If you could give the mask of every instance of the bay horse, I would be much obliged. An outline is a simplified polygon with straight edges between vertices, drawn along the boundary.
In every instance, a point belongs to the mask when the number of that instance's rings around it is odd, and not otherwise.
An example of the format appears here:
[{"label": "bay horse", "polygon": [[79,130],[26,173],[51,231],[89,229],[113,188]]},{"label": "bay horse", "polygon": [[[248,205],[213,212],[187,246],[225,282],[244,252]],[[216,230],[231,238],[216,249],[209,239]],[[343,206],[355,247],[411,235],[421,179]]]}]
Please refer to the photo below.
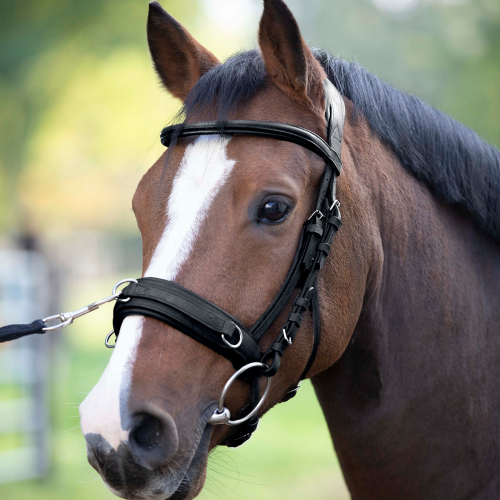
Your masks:
[{"label": "bay horse", "polygon": [[[500,153],[462,125],[414,97],[399,92],[358,66],[307,47],[293,16],[282,0],[265,0],[258,36],[259,49],[237,54],[222,64],[154,1],[150,4],[147,31],[152,60],[164,88],[182,101],[186,121],[241,119],[297,124],[325,138],[325,98],[322,83],[327,77],[342,94],[346,110],[342,155],[344,168],[338,182],[338,198],[343,206],[343,225],[318,280],[322,340],[313,364],[308,371],[324,413],[349,491],[355,500],[489,500],[500,497]],[[249,327],[274,298],[292,262],[302,225],[311,213],[325,161],[301,146],[275,139],[213,135],[177,141],[143,176],[132,201],[143,243],[143,275],[174,281],[219,306]],[[192,499],[200,493],[205,479],[208,452],[225,440],[229,427],[206,425],[223,387],[234,371],[231,362],[172,327],[149,317],[131,316],[124,319],[113,355],[102,377],[80,407],[82,432],[86,437],[89,461],[116,495],[130,499]],[[277,404],[297,382],[309,358],[313,342],[313,322],[310,315],[285,355],[261,414]],[[241,408],[249,398],[248,384],[239,380],[226,399],[231,410]],[[264,353],[284,322],[282,314],[264,337],[259,348]]]}]

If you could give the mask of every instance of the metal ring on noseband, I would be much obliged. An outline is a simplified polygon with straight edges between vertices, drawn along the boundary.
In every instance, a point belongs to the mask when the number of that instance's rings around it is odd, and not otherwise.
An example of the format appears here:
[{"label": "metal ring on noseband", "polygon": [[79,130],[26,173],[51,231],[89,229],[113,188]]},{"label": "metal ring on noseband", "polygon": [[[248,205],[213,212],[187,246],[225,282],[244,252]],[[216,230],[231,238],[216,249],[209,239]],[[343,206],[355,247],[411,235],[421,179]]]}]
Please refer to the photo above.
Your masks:
[{"label": "metal ring on noseband", "polygon": [[222,340],[230,347],[234,349],[240,347],[243,341],[243,334],[241,330],[237,325],[233,323],[239,334],[239,340],[236,344],[232,344],[226,339],[224,334],[221,334]]},{"label": "metal ring on noseband", "polygon": [[208,423],[212,425],[221,425],[225,424],[231,426],[236,426],[252,418],[261,408],[269,392],[271,384],[271,378],[267,378],[266,386],[263,395],[253,410],[249,414],[242,418],[237,420],[230,420],[231,416],[229,409],[224,407],[224,401],[227,393],[233,383],[241,374],[250,369],[255,368],[267,368],[266,364],[259,362],[253,362],[244,366],[234,373],[226,383],[222,391],[218,407],[214,412]]},{"label": "metal ring on noseband", "polygon": [[138,281],[135,279],[131,278],[127,278],[118,282],[113,288],[112,294],[117,296],[117,300],[121,302],[127,302],[131,300],[131,298],[123,299],[118,298],[120,294],[120,293],[117,292],[117,288],[121,285],[125,283],[136,283],[137,285]]},{"label": "metal ring on noseband", "polygon": [[115,339],[115,344],[112,344],[109,342],[112,335],[115,334],[114,330],[111,330],[107,335],[105,339],[105,346],[108,348],[114,349],[116,345],[116,341]]}]

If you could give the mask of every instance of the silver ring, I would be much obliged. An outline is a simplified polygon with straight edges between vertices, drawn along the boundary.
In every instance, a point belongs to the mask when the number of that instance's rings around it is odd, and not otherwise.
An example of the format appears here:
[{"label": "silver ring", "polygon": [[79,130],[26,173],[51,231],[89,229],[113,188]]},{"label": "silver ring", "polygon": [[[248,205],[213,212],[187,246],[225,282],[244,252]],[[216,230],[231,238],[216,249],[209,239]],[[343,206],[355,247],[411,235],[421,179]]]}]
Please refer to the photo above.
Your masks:
[{"label": "silver ring", "polygon": [[131,300],[131,298],[130,297],[126,299],[119,299],[121,292],[117,292],[118,287],[123,284],[126,283],[136,283],[137,285],[138,281],[137,280],[132,278],[128,278],[120,281],[113,287],[112,294],[117,296],[117,301],[123,302],[127,302]]},{"label": "silver ring", "polygon": [[238,331],[240,336],[239,340],[236,344],[232,344],[226,339],[224,334],[221,334],[222,340],[230,347],[234,349],[240,347],[243,341],[243,334],[241,329],[237,325],[233,323],[235,327]]},{"label": "silver ring", "polygon": [[226,424],[232,426],[238,425],[252,418],[261,408],[269,392],[271,384],[271,378],[267,378],[266,386],[264,392],[256,406],[249,414],[242,418],[237,420],[230,420],[230,411],[224,407],[224,402],[226,394],[233,383],[242,373],[252,368],[268,368],[266,364],[259,362],[253,362],[244,366],[234,373],[226,383],[221,394],[218,408],[214,412],[207,424],[216,425]]},{"label": "silver ring", "polygon": [[105,346],[108,348],[114,349],[116,344],[116,340],[115,339],[115,344],[110,344],[109,341],[112,335],[115,333],[114,330],[111,330],[107,335],[105,339]]}]

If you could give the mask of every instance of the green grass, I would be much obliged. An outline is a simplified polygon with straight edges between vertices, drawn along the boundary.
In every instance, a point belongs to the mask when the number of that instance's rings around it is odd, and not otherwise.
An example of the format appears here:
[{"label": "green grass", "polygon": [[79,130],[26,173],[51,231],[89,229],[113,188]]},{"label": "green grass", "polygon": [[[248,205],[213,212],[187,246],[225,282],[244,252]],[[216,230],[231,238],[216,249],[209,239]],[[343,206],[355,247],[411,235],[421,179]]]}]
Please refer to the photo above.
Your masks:
[{"label": "green grass", "polygon": [[[200,497],[206,500],[263,500],[281,498],[289,500],[348,500],[348,496],[322,413],[310,383],[305,382],[294,399],[273,409],[262,420],[258,430],[248,443],[234,450],[222,447],[211,454],[206,485]],[[84,440],[79,428],[78,406],[97,381],[112,351],[104,348],[103,341],[106,332],[103,326],[109,324],[109,309],[87,316],[64,333],[64,344],[54,358],[58,360],[52,391],[52,442],[53,452],[51,472],[47,479],[38,481],[34,480],[0,485],[0,500],[103,500],[116,498],[106,489],[98,475],[87,463]],[[72,299],[77,305],[90,297],[103,295],[101,290],[87,290],[86,296]],[[0,435],[0,448],[4,438]]]}]

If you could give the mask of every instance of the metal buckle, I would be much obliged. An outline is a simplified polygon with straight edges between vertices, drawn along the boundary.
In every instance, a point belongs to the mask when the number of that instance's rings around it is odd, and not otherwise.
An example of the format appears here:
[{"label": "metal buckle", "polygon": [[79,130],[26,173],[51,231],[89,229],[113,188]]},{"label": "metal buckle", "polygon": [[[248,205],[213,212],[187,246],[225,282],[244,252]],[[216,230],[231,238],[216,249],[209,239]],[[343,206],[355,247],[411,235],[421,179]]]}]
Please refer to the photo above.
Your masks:
[{"label": "metal buckle", "polygon": [[339,212],[340,203],[341,202],[337,199],[335,199],[335,200],[329,209],[330,213],[335,207]]},{"label": "metal buckle", "polygon": [[232,344],[226,339],[224,334],[221,334],[221,337],[224,342],[230,347],[234,349],[240,347],[243,341],[243,334],[241,329],[237,325],[233,323],[233,324],[239,333],[240,339],[239,337],[239,341],[235,344]]},{"label": "metal buckle", "polygon": [[285,327],[283,327],[282,332],[284,338],[290,346],[291,344],[292,346],[292,339],[289,337],[288,336]]},{"label": "metal buckle", "polygon": [[226,383],[222,391],[218,407],[214,412],[212,416],[207,423],[211,425],[223,425],[236,426],[252,418],[261,408],[269,392],[271,384],[271,378],[268,378],[264,392],[256,406],[249,414],[242,418],[237,420],[230,420],[231,416],[230,410],[224,406],[224,401],[227,393],[233,383],[241,374],[250,369],[259,367],[262,368],[267,368],[266,364],[259,362],[253,362],[244,366],[235,372]]},{"label": "metal buckle", "polygon": [[326,217],[325,216],[320,210],[315,210],[308,219],[309,222],[313,217],[317,215],[318,216],[320,220],[322,220]]}]

